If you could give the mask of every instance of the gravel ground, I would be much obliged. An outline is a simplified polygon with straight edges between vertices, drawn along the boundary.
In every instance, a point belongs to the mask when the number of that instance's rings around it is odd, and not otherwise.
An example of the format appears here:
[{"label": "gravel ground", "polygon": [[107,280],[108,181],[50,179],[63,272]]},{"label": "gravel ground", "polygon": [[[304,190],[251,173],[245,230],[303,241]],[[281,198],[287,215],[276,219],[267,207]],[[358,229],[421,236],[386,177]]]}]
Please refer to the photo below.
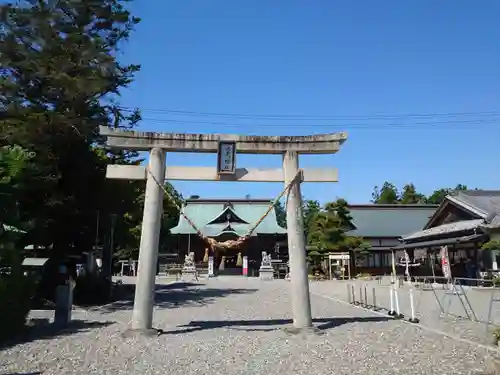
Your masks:
[{"label": "gravel ground", "polygon": [[[315,375],[336,374],[483,374],[488,360],[484,349],[423,330],[416,326],[389,319],[364,310],[315,295],[319,293],[317,285],[313,285],[312,305],[315,324],[323,334],[290,335],[281,329],[289,325],[290,309],[289,283],[281,280],[262,282],[256,279],[235,278],[215,279],[195,284],[178,283],[158,285],[156,296],[155,326],[165,331],[163,335],[153,338],[124,338],[120,335],[126,328],[130,317],[131,301],[125,301],[90,311],[75,309],[74,314],[75,325],[70,332],[51,335],[4,348],[0,353],[0,374],[125,374],[129,375],[164,374],[235,374],[269,375],[285,373]],[[34,312],[33,316],[43,317],[44,312]]]},{"label": "gravel ground", "polygon": [[[486,345],[491,345],[493,339],[491,333],[494,326],[489,326],[487,334],[485,323],[487,319],[491,290],[482,290],[467,288],[463,290],[471,306],[477,321],[469,320],[457,295],[451,295],[441,286],[435,289],[436,295],[428,288],[422,290],[414,288],[414,305],[416,316],[425,325],[449,334]],[[375,289],[377,307],[388,311],[390,307],[390,285],[379,285],[376,281],[326,281],[311,283],[311,292],[331,296],[347,302],[347,284],[354,285],[356,300],[360,300],[360,287],[364,296],[364,287],[367,287],[369,305],[373,305],[373,289]],[[409,319],[411,315],[409,286],[403,285],[398,291],[401,312]],[[493,306],[491,320],[495,325],[500,325],[500,301]],[[449,312],[454,315],[442,316],[438,298],[445,311],[449,303]],[[474,316],[468,307],[469,316]],[[461,297],[465,304],[465,299],[463,295]],[[500,298],[500,291],[496,297]]]}]

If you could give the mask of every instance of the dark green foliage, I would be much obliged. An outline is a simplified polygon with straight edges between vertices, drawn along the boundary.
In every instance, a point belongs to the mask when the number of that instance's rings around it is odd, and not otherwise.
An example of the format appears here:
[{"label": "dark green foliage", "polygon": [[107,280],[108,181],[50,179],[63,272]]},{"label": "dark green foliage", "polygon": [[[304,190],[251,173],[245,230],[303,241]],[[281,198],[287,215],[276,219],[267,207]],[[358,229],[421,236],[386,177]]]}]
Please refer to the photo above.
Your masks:
[{"label": "dark green foliage", "polygon": [[308,257],[317,267],[325,255],[333,251],[338,251],[347,252],[357,250],[364,249],[368,246],[361,237],[348,236],[348,231],[353,228],[352,219],[347,203],[343,198],[336,201],[327,203],[323,209],[317,209],[315,204],[310,205],[314,214],[310,219],[307,238],[308,250]]},{"label": "dark green foliage", "polygon": [[[105,147],[98,132],[100,125],[126,129],[133,129],[141,118],[137,111],[122,110],[117,101],[121,89],[129,85],[140,66],[121,64],[117,58],[122,46],[139,20],[126,10],[127,1],[118,0],[76,1],[68,0],[42,1],[26,1],[2,6],[3,26],[0,32],[0,144],[17,144],[35,154],[27,171],[17,186],[13,187],[20,219],[32,224],[23,240],[28,245],[53,246],[52,256],[62,258],[69,253],[79,254],[91,250],[94,245],[108,246],[112,215],[116,215],[115,247],[127,256],[138,250],[138,234],[142,213],[144,181],[129,181],[105,180],[106,164],[139,164],[138,153],[112,150]],[[168,229],[178,217],[178,210],[167,201],[162,235],[168,236]]]},{"label": "dark green foliage", "polygon": [[30,309],[35,286],[28,278],[24,277],[21,269],[22,257],[18,244],[24,233],[21,228],[27,227],[20,219],[16,190],[20,183],[21,177],[27,168],[31,155],[19,146],[5,146],[0,149],[0,268],[5,269],[0,274],[0,340],[8,338],[20,331],[23,327]]},{"label": "dark green foliage", "polygon": [[86,276],[81,276],[76,279],[76,283],[73,292],[73,301],[75,305],[81,306],[98,305],[96,304],[106,303],[109,299],[111,293],[110,286],[104,279],[95,275],[90,275]]},{"label": "dark green foliage", "polygon": [[375,187],[372,196],[372,202],[376,204],[439,204],[444,200],[446,196],[456,191],[461,191],[468,190],[466,185],[458,184],[454,189],[450,188],[444,188],[436,190],[429,196],[427,197],[423,194],[418,192],[412,183],[405,185],[400,193],[394,184],[386,181],[381,188]]},{"label": "dark green foliage", "polygon": [[[57,1],[39,0],[0,5],[2,21],[0,35],[0,146],[19,145],[10,150],[1,147],[0,158],[0,224],[8,224],[27,231],[14,239],[0,238],[0,261],[18,269],[24,256],[21,249],[26,245],[52,247],[47,253],[55,267],[70,254],[78,255],[91,250],[96,245],[106,248],[110,245],[111,216],[116,217],[114,245],[127,256],[137,256],[144,189],[144,181],[133,182],[106,180],[105,173],[107,164],[139,164],[138,153],[112,150],[105,147],[99,134],[99,125],[128,129],[133,129],[141,118],[137,111],[122,110],[118,103],[120,90],[131,83],[140,66],[121,64],[117,58],[121,47],[139,20],[130,14],[125,0],[110,0],[84,1],[62,0]],[[77,298],[85,299],[84,294],[94,295],[103,289],[99,278],[81,280],[76,290]],[[162,237],[168,237],[168,230],[178,218],[178,210],[171,200],[166,198]],[[0,293],[0,307],[12,297]],[[30,299],[30,294],[17,292],[17,297]],[[167,184],[175,200],[179,199],[177,192]],[[9,285],[18,281],[9,278]],[[23,283],[19,280],[19,288],[24,288]],[[23,321],[24,312],[19,315]]]},{"label": "dark green foliage", "polygon": [[24,328],[27,316],[30,312],[35,286],[28,278],[19,273],[8,275],[0,276],[0,341],[10,338],[17,334]]},{"label": "dark green foliage", "polygon": [[399,193],[396,187],[391,183],[386,181],[380,189],[376,186],[372,194],[372,202],[379,204],[393,204],[398,203],[399,197]]},{"label": "dark green foliage", "polygon": [[308,238],[311,227],[317,215],[321,211],[321,207],[318,201],[314,200],[303,200],[303,208],[304,226],[304,230],[306,238]]},{"label": "dark green foliage", "polygon": [[439,204],[443,201],[446,196],[447,195],[455,191],[463,191],[468,190],[467,186],[460,184],[458,184],[454,189],[450,188],[446,188],[435,190],[427,199],[427,203],[432,204]]},{"label": "dark green foliage", "polygon": [[275,206],[275,212],[278,225],[282,227],[283,228],[287,228],[286,213],[285,208],[282,202],[278,201]]},{"label": "dark green foliage", "polygon": [[409,184],[405,185],[402,192],[400,197],[399,198],[399,203],[404,204],[423,204],[427,203],[427,198],[422,194],[417,192],[415,187],[414,184]]},{"label": "dark green foliage", "polygon": [[3,69],[0,84],[0,106],[2,142],[9,144],[18,144],[36,155],[33,161],[33,167],[18,190],[20,212],[25,220],[33,221],[35,225],[29,232],[27,240],[38,245],[53,245],[56,253],[67,252],[69,248],[76,252],[89,250],[95,240],[95,213],[99,210],[105,215],[116,209],[124,198],[116,188],[111,192],[104,176],[106,163],[127,163],[130,155],[123,153],[99,152],[95,146],[100,143],[98,132],[99,125],[130,128],[139,120],[138,113],[122,113],[114,101],[121,88],[128,85],[139,67],[135,65],[122,65],[115,59],[120,43],[125,40],[138,20],[131,16],[118,0],[104,0],[89,2],[68,0],[27,2],[2,7],[2,16],[5,21],[0,36],[0,65]]}]

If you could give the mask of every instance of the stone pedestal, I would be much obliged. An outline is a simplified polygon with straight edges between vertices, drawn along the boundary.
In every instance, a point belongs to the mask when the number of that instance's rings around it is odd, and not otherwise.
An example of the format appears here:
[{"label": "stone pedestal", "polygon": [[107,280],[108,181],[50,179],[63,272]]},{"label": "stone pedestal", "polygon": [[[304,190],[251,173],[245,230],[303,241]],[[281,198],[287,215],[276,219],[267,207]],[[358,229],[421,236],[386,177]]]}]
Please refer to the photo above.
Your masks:
[{"label": "stone pedestal", "polygon": [[271,267],[273,266],[261,266],[259,269],[259,278],[262,280],[273,280],[274,278],[274,269]]},{"label": "stone pedestal", "polygon": [[198,279],[197,271],[195,266],[185,266],[182,270],[181,280],[184,281],[197,281]]},{"label": "stone pedestal", "polygon": [[56,305],[54,319],[54,323],[57,327],[62,328],[66,327],[71,321],[72,306],[73,298],[72,287],[69,283],[65,285],[59,285],[56,289]]},{"label": "stone pedestal", "polygon": [[208,261],[208,272],[207,277],[210,278],[215,276],[214,269],[214,258],[213,256],[209,256]]}]

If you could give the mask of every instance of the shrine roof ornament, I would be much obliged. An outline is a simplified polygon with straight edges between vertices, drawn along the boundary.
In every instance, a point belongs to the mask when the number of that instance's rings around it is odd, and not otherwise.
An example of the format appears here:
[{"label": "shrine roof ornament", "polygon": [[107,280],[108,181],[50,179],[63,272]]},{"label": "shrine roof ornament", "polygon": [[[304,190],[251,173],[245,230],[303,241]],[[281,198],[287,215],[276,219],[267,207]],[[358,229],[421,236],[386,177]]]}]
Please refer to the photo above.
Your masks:
[{"label": "shrine roof ornament", "polygon": [[248,224],[248,222],[243,219],[238,215],[235,213],[232,207],[225,207],[223,211],[221,212],[215,217],[206,224],[208,225],[212,224],[231,223],[235,223]]}]

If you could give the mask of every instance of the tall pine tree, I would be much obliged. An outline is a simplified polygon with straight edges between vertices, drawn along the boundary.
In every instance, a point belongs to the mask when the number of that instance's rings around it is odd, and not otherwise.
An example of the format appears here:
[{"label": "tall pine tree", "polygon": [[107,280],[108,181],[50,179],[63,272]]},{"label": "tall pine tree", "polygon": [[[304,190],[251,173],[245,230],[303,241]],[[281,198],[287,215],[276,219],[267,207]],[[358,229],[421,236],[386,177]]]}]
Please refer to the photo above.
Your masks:
[{"label": "tall pine tree", "polygon": [[69,0],[50,1],[39,0],[1,6],[3,24],[0,33],[0,120],[1,144],[18,144],[36,155],[32,162],[36,166],[26,178],[20,209],[26,218],[35,222],[34,230],[29,233],[28,242],[45,245],[53,244],[55,251],[86,250],[94,244],[96,212],[100,211],[104,217],[131,197],[122,196],[123,189],[111,189],[105,182],[105,167],[108,162],[128,162],[129,155],[122,153],[110,153],[106,150],[95,151],[100,142],[98,131],[100,125],[131,128],[140,119],[137,112],[123,112],[115,102],[122,88],[130,84],[139,65],[121,65],[116,57],[122,43],[128,39],[130,33],[139,20],[131,15],[120,0],[73,1]]}]

